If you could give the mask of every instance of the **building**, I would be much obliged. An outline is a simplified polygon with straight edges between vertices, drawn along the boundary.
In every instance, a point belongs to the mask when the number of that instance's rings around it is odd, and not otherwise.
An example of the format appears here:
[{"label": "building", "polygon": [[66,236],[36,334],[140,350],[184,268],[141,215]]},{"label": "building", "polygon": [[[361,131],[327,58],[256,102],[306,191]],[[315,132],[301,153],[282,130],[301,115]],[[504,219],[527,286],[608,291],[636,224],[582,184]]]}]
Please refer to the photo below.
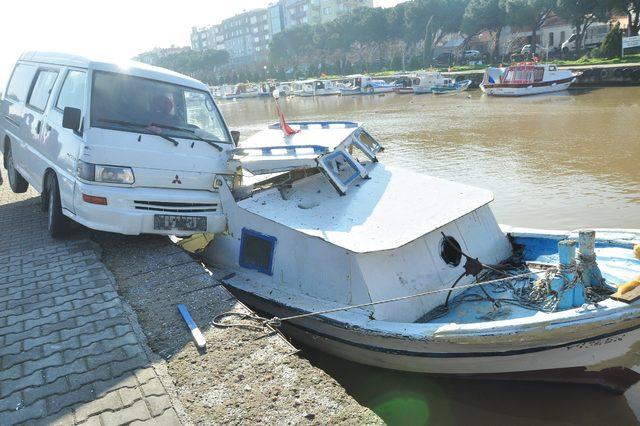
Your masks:
[{"label": "building", "polygon": [[329,22],[342,15],[350,13],[354,10],[361,7],[373,7],[373,0],[280,0],[283,11],[285,28],[289,28],[304,24],[315,25]]},{"label": "building", "polygon": [[221,30],[221,25],[211,25],[204,27],[193,27],[191,35],[191,48],[194,50],[204,50],[208,49],[217,50],[224,50],[224,39]]},{"label": "building", "polygon": [[285,29],[305,24],[315,25],[329,22],[360,7],[373,7],[373,0],[281,0],[277,3],[271,4],[265,8],[251,10],[224,20],[220,24],[203,27],[193,27],[191,35],[191,48],[195,50],[211,49],[228,51],[232,62],[237,63],[243,63],[253,61],[259,62],[265,60],[268,54],[269,44],[274,35]]}]

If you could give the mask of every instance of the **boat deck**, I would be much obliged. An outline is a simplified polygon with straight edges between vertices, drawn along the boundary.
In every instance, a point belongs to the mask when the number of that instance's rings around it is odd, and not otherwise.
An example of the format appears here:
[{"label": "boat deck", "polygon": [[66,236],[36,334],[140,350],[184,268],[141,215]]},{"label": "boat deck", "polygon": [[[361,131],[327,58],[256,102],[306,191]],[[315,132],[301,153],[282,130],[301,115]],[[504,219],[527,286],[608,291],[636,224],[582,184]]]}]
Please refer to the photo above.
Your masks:
[{"label": "boat deck", "polygon": [[[469,289],[451,298],[448,309],[437,309],[428,313],[415,322],[420,323],[430,322],[448,324],[466,324],[479,322],[533,317],[544,313],[538,308],[528,308],[522,305],[514,294],[514,290],[521,289],[534,281],[544,277],[546,269],[532,267],[528,270],[536,274],[516,280],[483,286],[487,292],[497,303],[491,302],[479,287]],[[597,261],[603,276],[613,292],[617,285],[624,283],[640,275],[640,260],[635,258],[632,249],[613,243],[607,243],[599,242],[596,246]],[[553,239],[525,238],[518,241],[526,244],[524,254],[524,260],[537,265],[557,265],[558,261],[556,243]],[[527,272],[522,269],[508,271],[515,275]]]}]

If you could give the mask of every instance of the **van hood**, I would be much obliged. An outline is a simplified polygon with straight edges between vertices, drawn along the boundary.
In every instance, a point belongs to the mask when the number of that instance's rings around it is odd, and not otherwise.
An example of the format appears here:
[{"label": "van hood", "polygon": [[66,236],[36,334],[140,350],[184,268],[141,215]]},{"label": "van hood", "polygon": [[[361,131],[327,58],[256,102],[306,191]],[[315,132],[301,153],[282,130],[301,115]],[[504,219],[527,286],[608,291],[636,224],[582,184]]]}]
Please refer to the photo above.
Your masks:
[{"label": "van hood", "polygon": [[89,163],[132,167],[135,178],[134,186],[211,190],[215,174],[229,174],[226,151],[234,147],[229,144],[221,144],[222,152],[203,141],[190,139],[172,137],[178,142],[178,146],[159,136],[151,134],[94,128],[85,131],[85,145],[79,156],[81,160]]}]

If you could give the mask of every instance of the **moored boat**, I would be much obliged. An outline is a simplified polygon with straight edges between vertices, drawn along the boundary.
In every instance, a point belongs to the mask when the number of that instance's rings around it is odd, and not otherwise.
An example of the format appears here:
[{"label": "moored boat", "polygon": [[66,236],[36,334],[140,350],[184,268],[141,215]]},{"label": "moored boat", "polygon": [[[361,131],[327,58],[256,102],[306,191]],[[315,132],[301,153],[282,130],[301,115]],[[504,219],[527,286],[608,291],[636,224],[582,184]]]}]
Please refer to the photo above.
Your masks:
[{"label": "moored boat", "polygon": [[525,63],[519,63],[505,68],[487,68],[480,86],[481,90],[488,95],[495,96],[523,96],[550,93],[566,90],[573,84],[581,73],[568,70],[562,70],[553,64]]},{"label": "moored boat", "polygon": [[622,391],[640,378],[622,362],[640,337],[640,301],[621,297],[618,287],[640,274],[640,261],[634,257],[634,244],[640,243],[640,231],[556,232],[500,228],[488,205],[494,196],[488,191],[384,165],[377,160],[383,147],[356,122],[290,122],[291,132],[283,134],[288,125],[282,121],[249,138],[232,155],[229,169],[249,171],[253,178],[243,183],[241,171],[220,189],[229,232],[216,237],[205,253],[209,260],[230,272],[222,281],[238,297],[273,318],[269,324],[281,325],[286,333],[310,345],[352,361],[393,369],[446,375],[536,378],[594,382]]},{"label": "moored boat", "polygon": [[350,79],[348,85],[340,88],[340,93],[343,95],[373,94],[375,94],[392,92],[396,86],[379,79],[373,79],[372,77],[363,75],[353,75],[347,77]]},{"label": "moored boat", "polygon": [[443,83],[438,85],[432,86],[431,89],[432,93],[437,94],[455,93],[458,92],[466,91],[473,82],[470,80],[465,80],[457,81],[445,78]]},{"label": "moored boat", "polygon": [[414,75],[412,87],[415,94],[421,94],[432,93],[432,87],[443,85],[446,79],[440,72],[434,71],[429,71],[425,72],[419,72]]}]

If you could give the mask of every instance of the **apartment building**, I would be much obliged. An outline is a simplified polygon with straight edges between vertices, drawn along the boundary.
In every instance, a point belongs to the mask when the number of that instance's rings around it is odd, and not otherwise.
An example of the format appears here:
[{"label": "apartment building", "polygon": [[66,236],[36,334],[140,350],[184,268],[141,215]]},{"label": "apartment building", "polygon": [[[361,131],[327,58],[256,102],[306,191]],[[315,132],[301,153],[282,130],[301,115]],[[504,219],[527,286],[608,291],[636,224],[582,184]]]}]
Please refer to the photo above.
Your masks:
[{"label": "apartment building", "polygon": [[195,50],[214,49],[218,50],[223,49],[228,50],[232,62],[239,63],[264,60],[268,54],[269,44],[273,36],[285,29],[305,24],[315,25],[328,22],[361,7],[373,7],[373,0],[281,0],[277,3],[272,4],[265,8],[251,10],[224,20],[220,24],[197,28],[192,28],[191,39],[191,47]]}]

